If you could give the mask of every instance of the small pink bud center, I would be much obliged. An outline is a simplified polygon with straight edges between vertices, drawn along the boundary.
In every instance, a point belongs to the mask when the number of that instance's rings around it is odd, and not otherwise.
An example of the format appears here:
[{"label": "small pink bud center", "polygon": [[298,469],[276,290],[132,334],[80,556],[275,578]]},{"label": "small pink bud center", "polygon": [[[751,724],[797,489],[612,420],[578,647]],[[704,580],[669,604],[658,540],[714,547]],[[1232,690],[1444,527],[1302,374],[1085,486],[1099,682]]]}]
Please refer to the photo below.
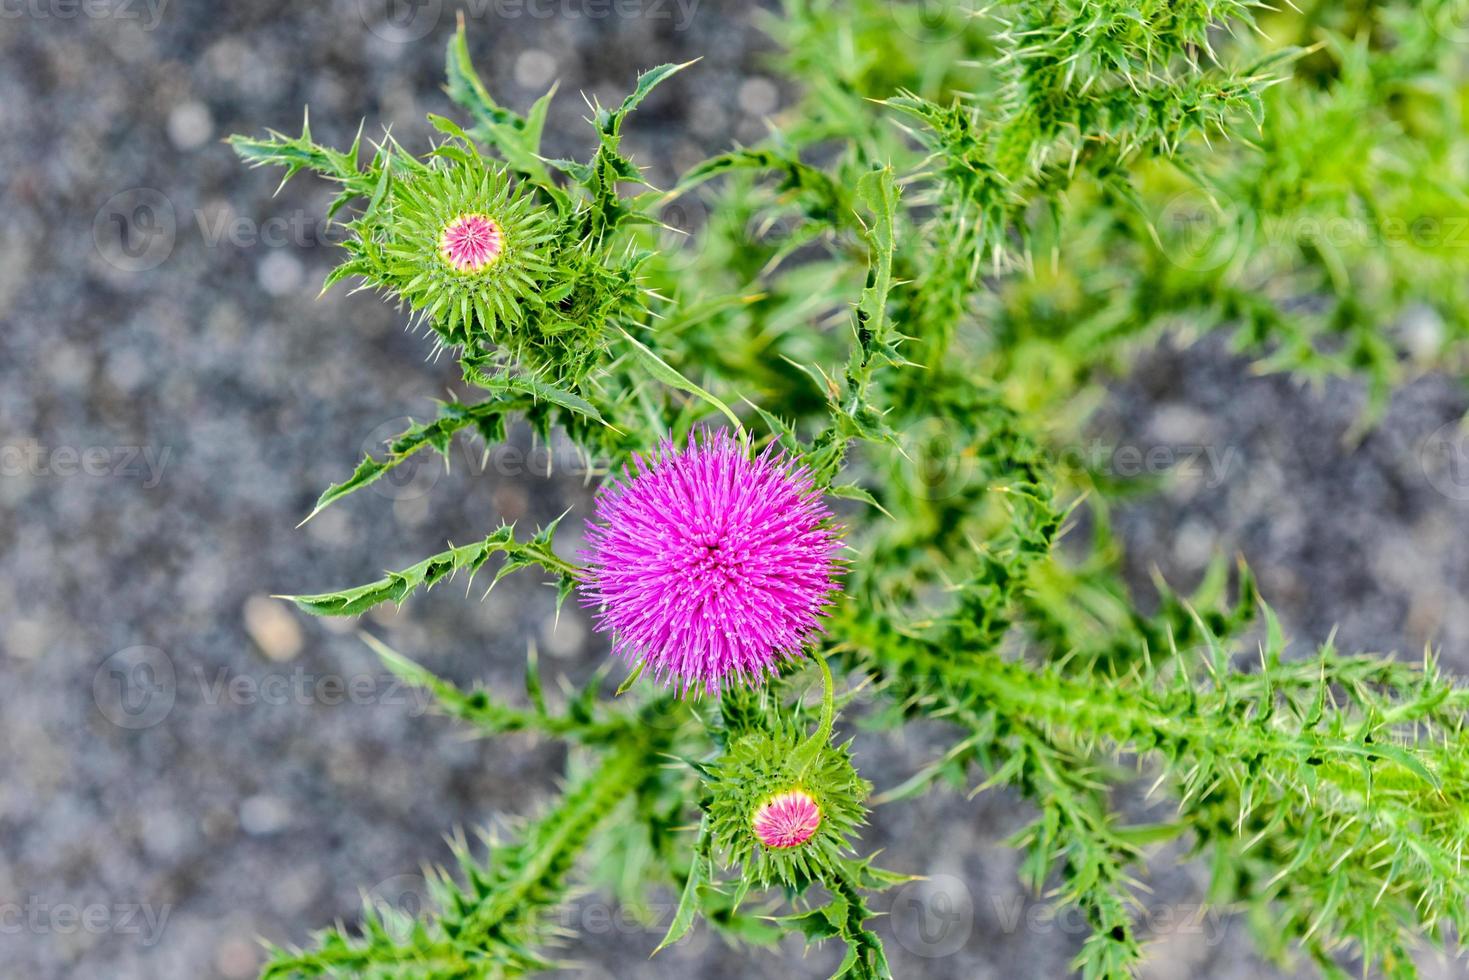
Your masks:
[{"label": "small pink bud center", "polygon": [[477,272],[494,262],[502,252],[503,242],[501,230],[493,220],[483,214],[472,213],[459,216],[445,226],[440,239],[440,251],[445,261],[458,272]]},{"label": "small pink bud center", "polygon": [[809,841],[820,826],[821,818],[820,809],[812,797],[802,790],[792,790],[772,797],[758,809],[753,818],[753,825],[756,835],[766,847],[778,849],[797,847]]}]

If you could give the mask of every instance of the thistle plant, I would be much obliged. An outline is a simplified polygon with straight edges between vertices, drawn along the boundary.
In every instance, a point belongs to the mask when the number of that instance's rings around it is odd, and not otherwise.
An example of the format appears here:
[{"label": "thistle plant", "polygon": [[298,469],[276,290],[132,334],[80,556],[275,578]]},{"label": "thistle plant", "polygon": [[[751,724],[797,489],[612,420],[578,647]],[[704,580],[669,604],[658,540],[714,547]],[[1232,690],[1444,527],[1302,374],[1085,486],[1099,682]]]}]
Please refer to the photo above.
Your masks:
[{"label": "thistle plant", "polygon": [[[1187,594],[1161,581],[1151,602],[1125,583],[1103,475],[1057,468],[1059,451],[1084,428],[1097,386],[1162,329],[1224,330],[1266,370],[1359,374],[1381,399],[1414,364],[1455,365],[1469,331],[1465,266],[1448,233],[1469,210],[1460,175],[1469,66],[1451,28],[1464,11],[1448,0],[1276,8],[1252,1],[1043,0],[958,11],[934,21],[886,0],[789,0],[764,23],[802,97],[760,145],[728,148],[656,191],[622,148],[622,127],[658,85],[690,64],[652,67],[615,109],[593,104],[585,157],[549,160],[539,148],[551,91],[522,114],[495,102],[472,67],[464,25],[448,45],[448,92],[464,118],[431,117],[439,140],[413,149],[388,136],[339,150],[302,135],[233,138],[245,161],[335,181],[347,255],[328,280],[381,291],[455,359],[476,400],[447,402],[321,495],[318,511],[456,437],[499,443],[517,419],[606,465],[595,508],[528,532],[507,525],[363,585],[294,599],[309,614],[351,617],[453,578],[541,570],[561,603],[576,594],[628,669],[551,703],[531,659],[524,696],[457,687],[373,640],[388,666],[482,735],[529,731],[575,744],[564,795],[490,854],[462,845],[417,922],[367,907],[356,927],[327,930],[308,949],[276,949],[266,977],[478,978],[528,975],[557,962],[552,913],[579,880],[616,881],[629,902],[658,887],[681,896],[662,949],[702,922],[735,944],[774,943],[787,933],[841,946],[837,977],[891,977],[872,898],[916,869],[879,869],[861,834],[873,811],[927,793],[1012,787],[1037,814],[1016,839],[1026,883],[1053,902],[1077,906],[1091,930],[1072,966],[1083,977],[1129,977],[1146,960],[1136,914],[1150,859],[1171,844],[1210,869],[1209,902],[1247,916],[1265,953],[1285,966],[1415,976],[1414,955],[1469,929],[1469,768],[1464,721],[1469,696],[1427,654],[1419,664],[1320,646],[1312,656],[1293,652],[1247,567],[1221,561]],[[948,731],[948,750],[895,785],[873,789],[848,730],[857,716],[879,733],[930,720]],[[687,248],[659,248],[657,212],[667,200],[699,194],[710,218]],[[1428,349],[1402,350],[1392,324],[1425,308],[1440,326]],[[1142,780],[1157,804],[1147,820],[1118,804],[1117,790]],[[570,558],[555,536],[567,520],[586,524],[586,549]]]}]

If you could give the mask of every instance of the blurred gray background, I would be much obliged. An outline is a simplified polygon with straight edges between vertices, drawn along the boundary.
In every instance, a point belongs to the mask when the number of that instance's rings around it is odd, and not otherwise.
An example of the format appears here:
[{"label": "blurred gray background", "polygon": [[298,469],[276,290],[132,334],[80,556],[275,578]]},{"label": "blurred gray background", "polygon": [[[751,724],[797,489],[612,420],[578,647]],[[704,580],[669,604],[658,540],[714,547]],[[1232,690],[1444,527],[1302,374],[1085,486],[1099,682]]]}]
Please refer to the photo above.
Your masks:
[{"label": "blurred gray background", "polygon": [[[545,479],[525,434],[489,458],[456,448],[451,471],[427,464],[338,505],[297,531],[318,492],[457,383],[452,363],[432,363],[399,314],[370,295],[315,294],[335,258],[322,216],[331,189],[300,177],[272,200],[278,174],[245,171],[220,139],[233,132],[294,131],[308,102],[317,139],[339,145],[390,122],[404,145],[424,146],[426,111],[454,114],[440,87],[454,3],[156,0],[7,0],[0,12],[0,799],[0,978],[252,978],[264,960],[260,941],[304,942],[312,929],[355,916],[362,895],[410,907],[422,893],[421,865],[445,860],[444,833],[530,812],[553,790],[563,753],[529,738],[473,741],[386,678],[349,624],[306,620],[269,595],[353,585],[513,519],[537,524],[571,507],[569,547],[590,497],[577,473]],[[1312,390],[1264,376],[1213,342],[1164,345],[1116,385],[1088,452],[1159,451],[1176,469],[1163,492],[1123,508],[1120,519],[1139,584],[1153,567],[1189,586],[1215,550],[1244,553],[1297,641],[1320,642],[1335,625],[1344,647],[1417,652],[1433,642],[1457,670],[1469,668],[1463,539],[1469,507],[1450,428],[1467,407],[1459,382],[1429,375],[1397,392],[1384,422],[1356,443],[1346,438],[1365,400],[1361,386],[1343,381]],[[793,94],[766,75],[751,4],[708,0],[466,2],[472,52],[494,94],[520,110],[559,77],[547,152],[578,157],[588,149],[579,90],[615,102],[643,67],[702,56],[703,62],[664,85],[630,123],[627,145],[659,182],[732,141],[754,142]],[[1001,842],[1030,816],[1013,798],[942,793],[877,811],[865,844],[886,849],[884,865],[931,877],[876,900],[898,977],[1047,978],[1065,976],[1081,927],[1016,886],[1014,856]],[[585,677],[606,652],[577,609],[555,620],[552,592],[522,574],[477,603],[450,585],[362,625],[443,675],[518,690],[528,642],[539,645],[544,674]],[[840,951],[728,952],[706,933],[648,960],[671,912],[670,895],[655,895],[651,931],[593,893],[567,910],[568,950],[595,977],[826,977]],[[1243,922],[1198,911],[1204,876],[1161,855],[1142,923],[1156,945],[1155,978],[1273,976],[1253,958]],[[943,749],[942,730],[917,729],[900,737],[858,737],[858,764],[882,788]],[[1463,966],[1426,958],[1436,972],[1463,976]]]}]

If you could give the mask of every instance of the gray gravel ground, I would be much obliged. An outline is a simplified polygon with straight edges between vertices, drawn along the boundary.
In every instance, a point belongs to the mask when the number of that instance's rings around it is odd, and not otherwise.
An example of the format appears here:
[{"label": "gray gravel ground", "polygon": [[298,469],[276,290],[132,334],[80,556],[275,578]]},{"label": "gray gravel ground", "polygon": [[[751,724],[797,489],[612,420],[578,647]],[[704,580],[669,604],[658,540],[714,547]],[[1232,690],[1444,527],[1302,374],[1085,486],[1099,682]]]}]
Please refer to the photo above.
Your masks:
[{"label": "gray gravel ground", "polygon": [[[451,4],[425,0],[404,27],[385,26],[381,3],[24,0],[0,12],[0,530],[0,978],[250,978],[263,962],[258,937],[285,942],[355,912],[362,891],[407,904],[422,890],[418,867],[447,857],[442,834],[530,810],[553,789],[560,751],[530,740],[473,741],[390,683],[350,628],[301,619],[267,595],[354,583],[512,518],[538,523],[590,498],[577,480],[537,478],[515,454],[457,455],[451,473],[428,466],[293,529],[319,490],[454,382],[452,365],[430,363],[397,314],[368,295],[313,297],[334,259],[318,221],[330,191],[302,178],[272,200],[273,174],[244,171],[219,139],[232,132],[295,127],[309,102],[318,139],[345,145],[363,116],[369,133],[388,121],[408,146],[426,139],[425,111],[450,111],[439,87]],[[1353,445],[1344,441],[1364,397],[1350,382],[1313,391],[1264,377],[1209,343],[1149,354],[1117,389],[1097,432],[1104,446],[1210,448],[1217,466],[1195,464],[1162,494],[1121,514],[1140,582],[1151,566],[1186,584],[1216,547],[1245,554],[1294,636],[1316,642],[1338,624],[1344,646],[1415,651],[1432,641],[1458,669],[1469,669],[1469,617],[1459,532],[1469,527],[1469,491],[1443,466],[1433,434],[1466,411],[1460,384],[1429,376],[1397,393],[1384,423]],[[630,129],[635,155],[665,178],[712,148],[762,135],[761,118],[790,97],[761,74],[761,40],[745,4],[644,0],[621,7],[568,0],[537,6],[470,4],[472,48],[494,92],[522,108],[555,77],[566,93],[553,112],[550,153],[583,153],[580,90],[619,98],[640,66],[704,56],[650,100]],[[1028,818],[1012,798],[939,795],[877,813],[869,839],[890,866],[933,876],[880,902],[893,913],[881,926],[901,978],[1059,978],[1081,939],[1071,919],[1052,920],[1015,885],[1015,858],[1000,842]],[[538,643],[545,672],[584,676],[605,652],[578,612],[554,621],[551,593],[520,576],[476,604],[445,588],[365,624],[391,644],[456,679],[518,686],[527,641]],[[650,962],[653,937],[592,894],[566,913],[590,977],[825,977],[837,951],[730,954],[704,934]],[[1157,978],[1264,977],[1240,921],[1190,918],[1204,880],[1196,867],[1160,871],[1153,896]],[[860,764],[886,786],[940,749],[939,731],[916,730],[899,739],[859,738]]]}]

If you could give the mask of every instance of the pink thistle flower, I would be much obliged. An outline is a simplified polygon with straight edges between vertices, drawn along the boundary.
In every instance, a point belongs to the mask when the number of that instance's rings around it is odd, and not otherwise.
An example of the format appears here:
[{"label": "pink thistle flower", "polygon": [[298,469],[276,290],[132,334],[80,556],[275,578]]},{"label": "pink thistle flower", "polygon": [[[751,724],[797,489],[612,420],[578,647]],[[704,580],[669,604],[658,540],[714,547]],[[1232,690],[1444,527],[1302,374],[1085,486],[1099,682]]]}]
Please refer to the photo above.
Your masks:
[{"label": "pink thistle flower", "polygon": [[774,849],[783,849],[797,847],[807,842],[817,831],[821,822],[821,811],[815,800],[805,791],[797,789],[776,795],[759,807],[753,818],[753,827],[756,835],[765,846]]},{"label": "pink thistle flower", "polygon": [[475,273],[494,262],[499,256],[503,247],[503,237],[499,225],[485,214],[469,213],[455,218],[445,226],[440,238],[440,252],[445,261],[458,272]]},{"label": "pink thistle flower", "polygon": [[588,580],[582,586],[584,604],[598,608],[597,628],[613,633],[613,651],[632,665],[647,665],[662,683],[676,683],[684,694],[699,685],[712,694],[733,678],[752,685],[776,674],[780,663],[799,657],[802,645],[815,633],[835,591],[840,532],[805,469],[770,448],[753,460],[744,445],[722,430],[708,431],[680,452],[668,441],[651,461],[635,455],[636,475],[628,471],[598,492],[595,521],[588,526]]}]

